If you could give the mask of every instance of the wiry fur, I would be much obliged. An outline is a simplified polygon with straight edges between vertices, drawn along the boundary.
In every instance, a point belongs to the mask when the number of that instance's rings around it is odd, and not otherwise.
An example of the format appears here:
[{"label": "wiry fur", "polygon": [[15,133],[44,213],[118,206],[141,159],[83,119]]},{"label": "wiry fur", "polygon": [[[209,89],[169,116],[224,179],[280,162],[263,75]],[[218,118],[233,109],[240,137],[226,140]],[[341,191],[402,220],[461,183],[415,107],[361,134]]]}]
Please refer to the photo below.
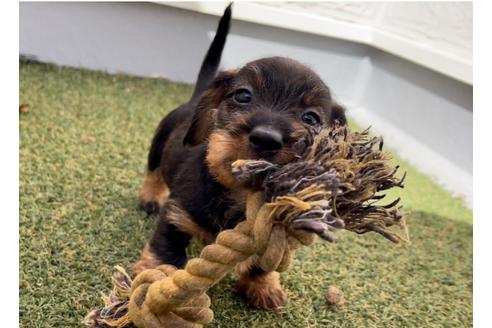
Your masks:
[{"label": "wiry fur", "polygon": [[[299,155],[295,143],[309,130],[302,118],[306,112],[313,112],[320,118],[319,126],[327,126],[336,122],[345,123],[344,109],[333,100],[329,89],[312,70],[294,60],[281,57],[266,58],[254,61],[239,69],[226,71],[215,74],[229,27],[230,13],[229,7],[219,23],[219,29],[203,63],[194,93],[189,102],[176,109],[163,119],[159,125],[150,147],[147,177],[153,177],[152,181],[162,181],[170,190],[169,201],[165,203],[156,195],[148,195],[149,191],[162,189],[149,188],[145,182],[141,196],[142,208],[159,213],[156,230],[144,253],[144,265],[165,263],[181,267],[186,264],[186,248],[192,236],[209,239],[223,229],[232,228],[240,221],[244,219],[245,193],[250,186],[245,186],[238,182],[231,173],[231,163],[238,159],[265,159],[274,163],[287,163]],[[261,272],[252,263],[239,273],[238,291],[248,299],[249,304],[263,309],[277,309],[285,304],[285,295],[278,281],[278,274]],[[278,140],[280,147],[274,151],[252,147],[251,134],[258,127],[263,127],[268,132],[282,137]],[[248,89],[254,96],[249,104],[242,104],[235,100],[235,92],[240,89]]]}]

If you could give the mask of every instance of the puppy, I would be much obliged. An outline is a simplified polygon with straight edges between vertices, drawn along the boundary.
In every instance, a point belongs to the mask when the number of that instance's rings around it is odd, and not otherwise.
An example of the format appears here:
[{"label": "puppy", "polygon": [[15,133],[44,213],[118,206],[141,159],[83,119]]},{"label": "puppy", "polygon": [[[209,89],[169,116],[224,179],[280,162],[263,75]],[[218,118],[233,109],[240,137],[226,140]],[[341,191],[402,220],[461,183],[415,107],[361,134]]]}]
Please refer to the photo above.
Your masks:
[{"label": "puppy", "polygon": [[[217,70],[230,25],[231,9],[229,5],[220,21],[216,35],[202,64],[195,89],[190,101],[174,110],[160,122],[152,142],[148,158],[148,169],[140,195],[141,207],[150,214],[158,213],[157,227],[153,236],[144,248],[140,260],[134,265],[134,273],[163,264],[183,267],[187,260],[186,249],[192,236],[210,243],[220,230],[232,228],[245,217],[245,197],[248,187],[241,185],[231,173],[231,163],[238,159],[263,159],[280,164],[289,162],[297,156],[295,142],[308,133],[310,128],[346,123],[344,109],[333,100],[329,89],[312,70],[294,60],[280,57],[265,58],[248,63],[240,69],[224,71],[217,74]],[[239,279],[237,285],[238,291],[253,307],[272,310],[285,306],[286,296],[279,282],[279,275],[275,272],[264,272],[253,263],[248,263],[237,268]]]}]

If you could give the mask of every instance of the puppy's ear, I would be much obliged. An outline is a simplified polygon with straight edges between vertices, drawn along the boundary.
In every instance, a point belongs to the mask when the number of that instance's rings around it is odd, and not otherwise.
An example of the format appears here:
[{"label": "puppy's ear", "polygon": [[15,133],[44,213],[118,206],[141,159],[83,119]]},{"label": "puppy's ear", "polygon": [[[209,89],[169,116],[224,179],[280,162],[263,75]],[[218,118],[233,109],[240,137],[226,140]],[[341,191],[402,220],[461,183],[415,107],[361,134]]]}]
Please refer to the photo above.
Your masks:
[{"label": "puppy's ear", "polygon": [[237,70],[228,70],[218,74],[211,84],[211,85],[203,94],[197,105],[188,131],[183,141],[184,145],[197,145],[205,141],[208,137],[215,123],[215,115],[220,104],[225,97],[232,80],[237,74]]},{"label": "puppy's ear", "polygon": [[333,102],[331,108],[330,125],[334,125],[338,122],[339,125],[345,125],[347,124],[347,120],[345,114],[345,108],[341,105],[335,102]]}]

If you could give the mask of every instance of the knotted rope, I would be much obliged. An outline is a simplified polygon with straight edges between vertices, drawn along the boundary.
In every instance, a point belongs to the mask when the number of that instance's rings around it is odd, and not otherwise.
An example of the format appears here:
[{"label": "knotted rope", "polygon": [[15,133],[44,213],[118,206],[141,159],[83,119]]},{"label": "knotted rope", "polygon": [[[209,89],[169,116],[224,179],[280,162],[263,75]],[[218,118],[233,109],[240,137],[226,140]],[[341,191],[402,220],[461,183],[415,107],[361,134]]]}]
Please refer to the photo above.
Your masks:
[{"label": "knotted rope", "polygon": [[[121,283],[116,292],[121,297],[129,296],[128,313],[112,321],[107,318],[98,321],[95,316],[98,312],[92,312],[85,321],[89,326],[96,327],[102,323],[110,327],[125,327],[131,322],[138,327],[199,327],[213,320],[213,312],[209,309],[210,301],[205,292],[218,282],[238,264],[253,256],[258,256],[258,265],[267,272],[276,271],[281,272],[287,270],[291,260],[292,251],[302,245],[310,245],[314,240],[314,234],[304,231],[292,230],[281,222],[276,220],[279,207],[293,206],[289,203],[276,206],[265,204],[263,192],[254,192],[248,198],[246,208],[246,220],[240,223],[233,229],[222,231],[217,237],[215,243],[205,247],[198,258],[190,259],[184,269],[178,270],[166,265],[144,271],[136,277],[131,286],[131,290],[122,292]],[[297,205],[304,207],[309,203]]]},{"label": "knotted rope", "polygon": [[[384,206],[374,203],[381,198],[376,192],[402,185],[403,179],[394,178],[396,170],[388,165],[388,156],[381,152],[382,142],[377,138],[370,139],[367,132],[349,134],[345,127],[330,130],[318,131],[312,139],[304,140],[305,148],[298,160],[280,167],[266,161],[239,160],[234,163],[232,170],[238,180],[247,185],[261,185],[261,191],[252,191],[247,198],[245,219],[234,228],[219,233],[214,244],[205,247],[198,258],[190,259],[184,269],[178,270],[166,265],[141,272],[132,283],[127,274],[121,271],[113,277],[114,288],[104,308],[92,311],[86,318],[85,322],[88,327],[129,327],[133,324],[140,328],[169,327],[199,327],[213,320],[213,313],[210,309],[210,298],[204,293],[242,262],[251,259],[266,272],[287,270],[291,262],[293,251],[302,245],[310,245],[314,240],[315,234],[329,241],[334,240],[331,231],[343,228],[359,233],[374,231],[395,242],[404,238],[386,229],[392,225],[405,225],[397,207],[398,200]],[[372,148],[379,142],[379,150]]]}]

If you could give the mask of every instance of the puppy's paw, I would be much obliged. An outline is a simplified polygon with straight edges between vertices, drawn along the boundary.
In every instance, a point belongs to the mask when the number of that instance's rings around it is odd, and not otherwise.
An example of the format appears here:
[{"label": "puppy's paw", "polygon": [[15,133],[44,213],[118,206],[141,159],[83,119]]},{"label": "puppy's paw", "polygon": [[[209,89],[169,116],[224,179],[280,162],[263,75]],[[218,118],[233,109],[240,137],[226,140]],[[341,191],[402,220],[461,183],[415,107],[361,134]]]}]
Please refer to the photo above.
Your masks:
[{"label": "puppy's paw", "polygon": [[246,299],[249,305],[257,309],[272,310],[278,310],[284,307],[287,300],[287,297],[280,284],[279,279],[279,272],[271,272],[255,276],[245,276],[241,277],[236,286],[237,291],[240,296]]},{"label": "puppy's paw", "polygon": [[159,212],[160,207],[158,203],[153,201],[151,201],[147,202],[141,199],[139,203],[139,209],[145,211],[149,216],[151,215],[158,214]]},{"label": "puppy's paw", "polygon": [[142,188],[140,189],[139,196],[140,203],[139,204],[139,208],[145,211],[149,215],[158,214],[159,210],[165,203],[169,197],[170,192],[168,187],[159,172],[148,172],[145,178]]}]

